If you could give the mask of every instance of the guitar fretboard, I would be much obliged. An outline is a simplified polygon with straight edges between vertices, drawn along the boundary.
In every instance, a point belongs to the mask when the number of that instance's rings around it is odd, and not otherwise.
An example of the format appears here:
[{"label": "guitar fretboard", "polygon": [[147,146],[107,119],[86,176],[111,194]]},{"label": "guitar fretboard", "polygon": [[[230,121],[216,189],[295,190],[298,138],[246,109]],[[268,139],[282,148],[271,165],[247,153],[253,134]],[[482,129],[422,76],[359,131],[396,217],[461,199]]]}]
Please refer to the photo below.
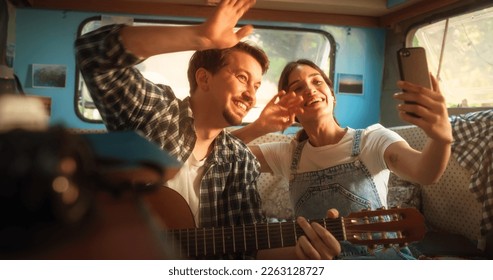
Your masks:
[{"label": "guitar fretboard", "polygon": [[[300,228],[294,220],[289,222],[267,223],[224,227],[202,228],[178,229],[164,231],[164,235],[165,241],[168,247],[172,247],[175,253],[182,258],[228,254],[232,253],[293,246],[296,244],[298,238],[304,234],[303,230]],[[330,231],[339,240],[345,240],[342,223],[342,219],[323,219],[319,220],[312,220],[320,224]]]}]

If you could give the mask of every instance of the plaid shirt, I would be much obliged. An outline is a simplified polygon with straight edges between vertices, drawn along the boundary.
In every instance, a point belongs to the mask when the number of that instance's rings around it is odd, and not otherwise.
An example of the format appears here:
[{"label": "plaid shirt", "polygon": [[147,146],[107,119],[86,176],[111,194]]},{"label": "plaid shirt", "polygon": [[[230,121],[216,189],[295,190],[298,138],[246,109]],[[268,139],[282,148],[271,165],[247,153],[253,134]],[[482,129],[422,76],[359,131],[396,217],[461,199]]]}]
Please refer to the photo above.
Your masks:
[{"label": "plaid shirt", "polygon": [[482,218],[480,228],[482,237],[485,237],[493,228],[493,110],[485,110],[451,117],[451,122],[453,130],[454,142],[452,146],[452,152],[461,166],[472,172],[469,188],[475,195],[478,201],[482,203]]},{"label": "plaid shirt", "polygon": [[[137,130],[182,162],[186,161],[192,152],[196,139],[193,115],[191,110],[189,97],[183,100],[177,99],[169,86],[153,84],[147,80],[133,66],[143,61],[124,49],[119,36],[120,25],[109,25],[78,38],[75,43],[76,54],[79,68],[108,130]],[[242,141],[223,130],[213,143],[213,149],[205,163],[205,171],[200,187],[200,219],[201,227],[205,227],[250,224],[263,221],[260,198],[255,182],[260,174],[260,164]]]}]

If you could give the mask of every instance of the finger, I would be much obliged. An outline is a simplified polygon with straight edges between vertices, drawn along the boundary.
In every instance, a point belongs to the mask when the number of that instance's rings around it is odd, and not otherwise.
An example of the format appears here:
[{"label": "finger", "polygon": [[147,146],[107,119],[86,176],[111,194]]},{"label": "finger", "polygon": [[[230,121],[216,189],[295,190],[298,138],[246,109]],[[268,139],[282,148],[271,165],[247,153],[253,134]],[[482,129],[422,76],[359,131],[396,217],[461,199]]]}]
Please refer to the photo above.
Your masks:
[{"label": "finger", "polygon": [[245,37],[249,35],[253,32],[254,29],[252,25],[248,25],[241,27],[236,33],[236,35],[238,39],[238,41]]},{"label": "finger", "polygon": [[[304,255],[311,259],[332,259],[340,253],[341,251],[340,243],[338,241],[328,230],[321,225],[317,223],[313,223],[309,224],[307,220],[302,217],[298,217],[297,221],[300,226],[304,231],[306,240],[301,238],[300,246]],[[335,209],[331,209],[327,212],[334,216],[338,215],[338,211]]]},{"label": "finger", "polygon": [[327,218],[334,219],[339,217],[339,213],[337,209],[333,208],[327,210],[327,215],[326,213]]},{"label": "finger", "polygon": [[408,120],[419,119],[423,117],[425,113],[425,110],[429,110],[428,109],[421,105],[414,102],[414,103],[407,102],[402,104],[397,105],[399,112],[405,114],[403,119],[407,121]]},{"label": "finger", "polygon": [[237,7],[239,11],[241,11],[245,12],[250,8],[255,5],[256,1],[257,0],[237,0],[235,1],[233,0],[235,7]]},{"label": "finger", "polygon": [[399,103],[397,106],[397,110],[403,112],[412,113],[421,117],[422,110],[427,109],[423,104],[424,103],[422,99],[418,98],[417,94],[411,93],[402,93],[394,95],[394,98],[399,100],[403,102],[404,103]]},{"label": "finger", "polygon": [[442,102],[443,98],[438,94],[430,90],[425,90],[427,89],[421,88],[425,91],[421,92],[402,92],[394,94],[394,98],[406,102],[403,104],[402,110],[418,110],[420,106],[426,109],[426,110],[430,110],[436,106],[437,102]]},{"label": "finger", "polygon": [[294,109],[298,107],[300,108],[303,103],[303,97],[297,95],[291,92],[292,93],[288,93],[281,96],[278,103],[282,106],[286,108],[292,108]]},{"label": "finger", "polygon": [[287,93],[286,91],[282,90],[280,91],[279,100],[285,102],[290,102],[288,101],[293,100],[294,96],[295,97],[297,96],[291,92]]},{"label": "finger", "polygon": [[298,258],[299,259],[304,260],[308,260],[308,258],[305,254],[302,248],[302,245],[301,245],[303,241],[302,238],[303,236],[298,239],[298,240],[295,247],[295,253]]},{"label": "finger", "polygon": [[414,90],[415,85],[406,81],[398,81],[397,84],[397,86],[403,90],[405,92],[415,91]]},{"label": "finger", "polygon": [[227,5],[231,3],[233,1],[231,0],[223,0],[219,2],[218,7],[222,7]]},{"label": "finger", "polygon": [[298,239],[297,246],[295,247],[295,251],[298,257],[298,258],[303,259],[318,260],[322,259],[320,255],[317,251],[311,244],[309,240],[308,240],[306,236],[302,236]]},{"label": "finger", "polygon": [[421,119],[422,117],[422,112],[420,112],[421,106],[413,104],[408,103],[404,103],[402,104],[398,104],[397,107],[399,114],[400,118],[405,121],[413,124],[417,124],[416,121]]},{"label": "finger", "polygon": [[[396,96],[396,98],[405,102],[397,105],[398,110],[403,112],[412,113],[418,116],[427,122],[432,123],[436,122],[439,118],[438,116],[443,114],[444,110],[444,98],[440,94],[433,92],[429,92],[431,93],[422,95],[410,93],[409,94],[403,93],[402,95]],[[405,120],[409,120],[406,117]]]},{"label": "finger", "polygon": [[231,11],[234,13],[238,20],[255,4],[255,1],[253,0],[239,0],[235,1],[233,0],[233,9],[235,10]]},{"label": "finger", "polygon": [[[410,84],[409,86],[402,86],[403,92],[399,92],[394,94],[394,98],[403,101],[416,103],[430,110],[434,110],[431,108],[439,108],[444,101],[445,100],[441,92],[432,90],[427,88],[415,85]],[[438,84],[435,85],[438,87]]]},{"label": "finger", "polygon": [[[404,121],[417,126],[421,128],[426,131],[430,125],[424,118],[419,115],[419,113],[413,113],[413,112],[409,110],[407,111],[399,110],[399,117]],[[415,114],[413,115],[409,114],[411,113]],[[420,117],[415,117],[414,115],[418,116]]]},{"label": "finger", "polygon": [[442,97],[443,97],[441,93],[438,81],[430,72],[429,76],[431,81],[432,87],[431,89],[404,81],[398,81],[398,85],[403,91],[402,93],[398,93],[397,96],[406,97],[411,98],[413,95],[419,98],[422,97],[426,97],[436,101],[441,101]]},{"label": "finger", "polygon": [[419,86],[412,85],[410,86],[402,89],[404,90],[396,95],[402,99],[421,98],[419,97],[426,96],[431,96],[433,93],[433,91],[429,89]]},{"label": "finger", "polygon": [[286,93],[284,90],[279,91],[275,96],[273,96],[269,102],[269,104],[275,104],[279,103],[281,99]]},{"label": "finger", "polygon": [[309,224],[307,220],[301,217],[297,219],[299,225],[304,229],[305,235],[299,239],[299,245],[305,257],[312,259],[333,259],[333,257],[339,254],[340,250],[340,245],[336,238],[328,231],[324,227],[317,223],[313,223]]},{"label": "finger", "polygon": [[285,112],[287,114],[291,117],[289,118],[294,121],[295,115],[303,113],[302,102],[303,104],[303,98],[292,93],[285,93],[283,90],[284,94],[280,92],[278,101],[276,104],[280,106]]},{"label": "finger", "polygon": [[237,1],[233,0],[221,0],[218,4],[218,10],[229,8],[234,8],[235,4],[237,4]]},{"label": "finger", "polygon": [[320,239],[318,235],[313,228],[309,223],[304,217],[298,217],[297,220],[297,222],[299,225],[303,230],[306,236],[312,243],[316,242],[320,242]]},{"label": "finger", "polygon": [[440,89],[439,83],[437,79],[438,78],[434,78],[436,77],[430,73],[430,79],[432,83],[432,87],[434,91],[441,92]]},{"label": "finger", "polygon": [[319,245],[316,247],[319,248],[319,253],[322,259],[331,259],[335,256],[339,254],[341,250],[340,245],[340,244],[336,238],[327,230],[321,225],[317,223],[311,223],[312,227],[317,234],[319,238],[323,243],[324,247]]}]

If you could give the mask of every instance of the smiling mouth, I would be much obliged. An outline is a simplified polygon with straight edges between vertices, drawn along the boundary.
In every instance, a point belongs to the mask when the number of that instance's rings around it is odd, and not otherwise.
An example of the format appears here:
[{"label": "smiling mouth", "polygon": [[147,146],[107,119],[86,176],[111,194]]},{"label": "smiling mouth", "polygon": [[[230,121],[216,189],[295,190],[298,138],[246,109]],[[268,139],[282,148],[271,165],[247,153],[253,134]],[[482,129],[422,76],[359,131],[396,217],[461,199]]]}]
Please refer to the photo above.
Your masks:
[{"label": "smiling mouth", "polygon": [[304,106],[307,107],[317,103],[325,101],[323,100],[325,99],[318,97],[320,98],[314,98],[305,103]]},{"label": "smiling mouth", "polygon": [[249,110],[249,106],[246,104],[242,102],[241,102],[238,101],[234,102],[236,106],[240,108],[244,111],[247,112]]}]

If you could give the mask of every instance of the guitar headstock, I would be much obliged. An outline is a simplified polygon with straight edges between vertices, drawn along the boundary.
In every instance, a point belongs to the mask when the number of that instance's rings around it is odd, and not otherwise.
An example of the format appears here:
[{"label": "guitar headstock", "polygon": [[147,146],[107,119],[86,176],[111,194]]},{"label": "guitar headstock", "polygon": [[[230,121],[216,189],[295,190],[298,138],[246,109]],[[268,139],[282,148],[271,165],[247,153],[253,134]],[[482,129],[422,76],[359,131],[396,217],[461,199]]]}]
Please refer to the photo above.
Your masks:
[{"label": "guitar headstock", "polygon": [[426,232],[423,215],[415,208],[393,208],[392,209],[364,210],[360,212],[355,212],[343,218],[344,228],[345,228],[346,240],[354,244],[369,246],[371,248],[377,245],[394,245],[405,246],[407,243],[422,240]]}]

